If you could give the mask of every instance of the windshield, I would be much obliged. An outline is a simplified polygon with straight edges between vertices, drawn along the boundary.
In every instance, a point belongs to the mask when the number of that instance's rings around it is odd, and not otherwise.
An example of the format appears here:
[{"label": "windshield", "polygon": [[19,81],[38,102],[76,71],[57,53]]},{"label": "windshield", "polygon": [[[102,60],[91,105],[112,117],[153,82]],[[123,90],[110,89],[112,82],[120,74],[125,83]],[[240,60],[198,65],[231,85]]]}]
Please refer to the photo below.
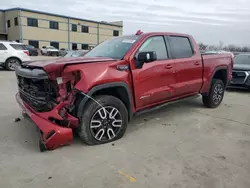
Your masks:
[{"label": "windshield", "polygon": [[235,64],[249,64],[250,66],[250,55],[239,55],[235,57]]},{"label": "windshield", "polygon": [[134,36],[127,36],[114,38],[110,40],[107,40],[97,46],[85,55],[85,57],[109,57],[115,59],[122,59],[124,56],[132,46],[132,45],[141,37],[136,35]]}]

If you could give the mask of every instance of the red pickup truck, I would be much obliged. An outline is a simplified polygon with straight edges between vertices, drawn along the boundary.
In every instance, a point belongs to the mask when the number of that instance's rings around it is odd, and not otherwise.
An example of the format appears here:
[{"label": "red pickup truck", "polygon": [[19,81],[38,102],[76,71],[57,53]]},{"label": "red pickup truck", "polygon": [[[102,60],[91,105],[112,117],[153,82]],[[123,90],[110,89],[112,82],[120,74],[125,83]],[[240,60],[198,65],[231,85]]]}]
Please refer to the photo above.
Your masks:
[{"label": "red pickup truck", "polygon": [[38,127],[41,133],[40,146],[41,151],[48,149],[52,150],[62,145],[70,144],[73,139],[72,131],[75,130],[86,144],[91,145],[106,143],[119,139],[124,135],[128,123],[134,115],[155,109],[170,103],[201,94],[205,106],[211,108],[219,106],[223,98],[225,88],[231,78],[233,63],[233,58],[231,54],[201,55],[198,47],[193,37],[183,34],[158,32],[160,33],[149,33],[118,37],[103,42],[89,52],[84,57],[72,58],[60,58],[52,60],[26,63],[16,69],[19,90],[16,96],[17,101],[23,110],[23,114],[30,118]]}]

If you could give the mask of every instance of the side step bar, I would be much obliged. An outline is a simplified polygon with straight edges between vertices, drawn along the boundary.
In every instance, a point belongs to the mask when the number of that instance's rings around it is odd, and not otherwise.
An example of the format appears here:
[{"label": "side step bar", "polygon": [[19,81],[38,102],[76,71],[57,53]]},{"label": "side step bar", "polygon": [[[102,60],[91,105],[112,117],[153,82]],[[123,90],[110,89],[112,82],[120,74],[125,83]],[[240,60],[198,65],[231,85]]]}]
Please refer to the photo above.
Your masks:
[{"label": "side step bar", "polygon": [[154,111],[166,106],[180,102],[187,101],[185,100],[190,100],[196,98],[197,98],[201,95],[200,94],[196,94],[196,95],[189,96],[184,98],[168,102],[164,103],[163,104],[152,107],[145,109],[139,111],[134,114],[136,116],[138,116],[142,114]]}]

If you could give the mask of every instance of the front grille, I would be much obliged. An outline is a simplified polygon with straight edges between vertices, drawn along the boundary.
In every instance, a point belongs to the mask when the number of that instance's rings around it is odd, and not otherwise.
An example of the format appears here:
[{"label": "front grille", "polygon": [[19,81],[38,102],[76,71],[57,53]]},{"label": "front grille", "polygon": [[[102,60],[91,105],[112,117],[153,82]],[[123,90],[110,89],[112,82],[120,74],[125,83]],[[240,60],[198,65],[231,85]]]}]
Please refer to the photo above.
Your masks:
[{"label": "front grille", "polygon": [[51,81],[47,79],[31,78],[29,78],[17,75],[19,92],[20,92],[20,97],[37,112],[46,112],[52,110],[55,104],[56,104],[57,90],[58,90],[57,85],[55,81]]},{"label": "front grille", "polygon": [[246,80],[247,75],[246,72],[242,71],[233,71],[232,74],[232,82],[231,80],[232,84],[244,84]]}]

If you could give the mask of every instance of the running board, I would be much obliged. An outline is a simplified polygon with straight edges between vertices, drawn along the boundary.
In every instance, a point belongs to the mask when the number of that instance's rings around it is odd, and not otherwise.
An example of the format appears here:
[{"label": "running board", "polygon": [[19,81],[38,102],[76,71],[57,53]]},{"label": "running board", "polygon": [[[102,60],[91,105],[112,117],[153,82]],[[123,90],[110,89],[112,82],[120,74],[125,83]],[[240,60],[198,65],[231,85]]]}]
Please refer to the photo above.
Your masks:
[{"label": "running board", "polygon": [[190,100],[196,98],[197,98],[201,95],[199,94],[195,94],[197,95],[194,95],[180,99],[179,99],[172,101],[164,103],[163,104],[152,107],[142,110],[139,111],[134,114],[136,116],[138,116],[142,114],[154,111],[166,106],[180,102],[187,101],[185,100]]}]

